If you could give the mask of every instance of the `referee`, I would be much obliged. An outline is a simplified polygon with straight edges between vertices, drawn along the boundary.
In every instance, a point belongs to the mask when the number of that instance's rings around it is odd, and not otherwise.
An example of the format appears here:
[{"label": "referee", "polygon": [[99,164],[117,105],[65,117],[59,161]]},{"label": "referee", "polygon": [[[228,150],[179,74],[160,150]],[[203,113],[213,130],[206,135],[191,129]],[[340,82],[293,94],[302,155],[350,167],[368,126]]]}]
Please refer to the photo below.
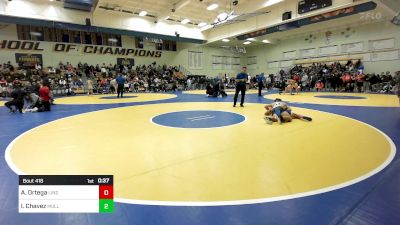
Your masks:
[{"label": "referee", "polygon": [[121,95],[121,98],[123,98],[124,89],[125,79],[120,72],[118,76],[116,79],[117,85],[118,83],[117,92],[117,97],[118,99]]},{"label": "referee", "polygon": [[242,72],[238,74],[237,74],[235,82],[236,82],[236,88],[234,98],[234,103],[233,107],[236,107],[236,104],[239,92],[241,92],[241,102],[240,106],[243,107],[245,106],[243,105],[244,101],[246,88],[246,81],[248,80],[247,67],[242,67]]}]

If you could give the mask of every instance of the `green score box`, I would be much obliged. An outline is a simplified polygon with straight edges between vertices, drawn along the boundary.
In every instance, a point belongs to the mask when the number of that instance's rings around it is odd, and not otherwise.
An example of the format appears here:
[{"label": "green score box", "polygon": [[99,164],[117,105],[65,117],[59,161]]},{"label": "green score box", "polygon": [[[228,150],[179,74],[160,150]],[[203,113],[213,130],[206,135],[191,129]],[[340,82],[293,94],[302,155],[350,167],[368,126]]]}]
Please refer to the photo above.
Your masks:
[{"label": "green score box", "polygon": [[114,201],[111,199],[99,199],[99,212],[102,213],[112,213],[114,210]]}]

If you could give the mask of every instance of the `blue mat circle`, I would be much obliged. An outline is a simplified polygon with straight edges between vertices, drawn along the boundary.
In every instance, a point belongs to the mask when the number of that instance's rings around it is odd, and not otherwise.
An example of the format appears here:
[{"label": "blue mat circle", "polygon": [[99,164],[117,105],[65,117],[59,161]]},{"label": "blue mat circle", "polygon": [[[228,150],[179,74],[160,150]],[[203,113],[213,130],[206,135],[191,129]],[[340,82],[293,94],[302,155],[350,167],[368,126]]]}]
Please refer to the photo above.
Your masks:
[{"label": "blue mat circle", "polygon": [[156,124],[169,127],[182,128],[211,128],[228,126],[237,124],[242,122],[246,120],[245,116],[235,113],[223,111],[207,110],[197,110],[193,111],[180,111],[174,112],[158,115],[152,118],[152,122]]}]

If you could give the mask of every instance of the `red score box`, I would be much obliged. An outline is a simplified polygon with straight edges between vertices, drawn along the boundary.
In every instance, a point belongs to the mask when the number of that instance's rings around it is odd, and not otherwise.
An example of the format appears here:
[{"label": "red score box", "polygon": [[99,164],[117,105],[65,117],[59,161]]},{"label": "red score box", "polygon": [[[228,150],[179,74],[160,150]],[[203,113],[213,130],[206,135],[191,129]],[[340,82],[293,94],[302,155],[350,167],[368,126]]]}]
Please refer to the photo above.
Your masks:
[{"label": "red score box", "polygon": [[99,199],[113,199],[113,186],[111,185],[100,185],[99,188]]}]

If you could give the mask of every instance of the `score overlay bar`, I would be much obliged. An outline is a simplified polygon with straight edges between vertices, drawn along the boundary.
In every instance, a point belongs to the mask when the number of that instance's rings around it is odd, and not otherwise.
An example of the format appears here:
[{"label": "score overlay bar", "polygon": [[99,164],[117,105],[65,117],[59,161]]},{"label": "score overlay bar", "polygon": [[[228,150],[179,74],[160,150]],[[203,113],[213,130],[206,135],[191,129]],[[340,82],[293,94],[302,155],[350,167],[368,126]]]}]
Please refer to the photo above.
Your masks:
[{"label": "score overlay bar", "polygon": [[114,211],[113,190],[113,175],[21,175],[19,178],[19,212],[22,213],[111,213]]}]

